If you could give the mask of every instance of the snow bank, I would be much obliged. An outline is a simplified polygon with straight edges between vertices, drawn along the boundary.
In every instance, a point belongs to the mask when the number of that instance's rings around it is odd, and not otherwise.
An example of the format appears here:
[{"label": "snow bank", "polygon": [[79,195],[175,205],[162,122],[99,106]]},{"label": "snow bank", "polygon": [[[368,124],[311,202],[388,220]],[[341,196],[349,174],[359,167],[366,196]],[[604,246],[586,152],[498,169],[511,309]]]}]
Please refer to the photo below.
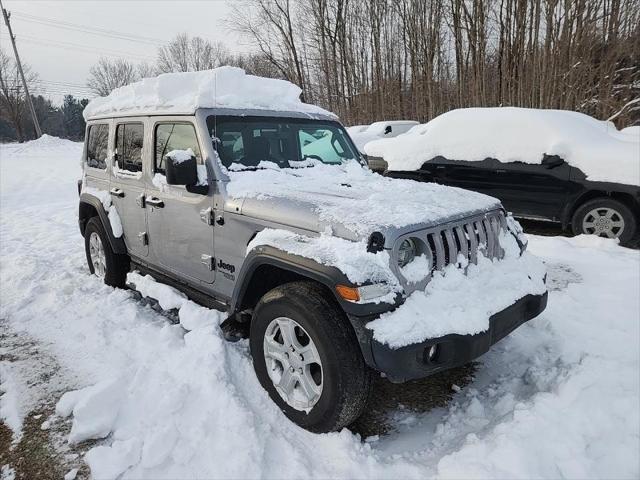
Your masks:
[{"label": "snow bank", "polygon": [[520,257],[520,249],[515,239],[511,234],[502,232],[500,243],[505,251],[505,259],[493,261],[479,254],[477,265],[471,264],[466,267],[466,272],[452,264],[447,267],[441,272],[436,272],[424,291],[413,292],[401,306],[392,312],[384,314],[366,326],[372,330],[375,339],[393,348],[397,348],[450,334],[475,334],[485,331],[489,328],[489,318],[494,314],[506,308],[528,294],[540,295],[547,291],[544,282],[545,269],[541,262],[528,252]]},{"label": "snow bank", "polygon": [[640,138],[632,135],[620,135],[613,124],[596,120],[586,115],[571,111],[543,110],[504,107],[500,108],[475,108],[454,110],[439,116],[427,123],[414,128],[409,132],[392,139],[384,139],[366,144],[365,152],[369,155],[383,157],[389,165],[389,170],[410,171],[419,169],[423,163],[438,156],[454,160],[479,161],[489,158],[495,158],[503,162],[518,161],[531,164],[541,163],[544,154],[560,156],[571,165],[582,170],[589,180],[640,185]]},{"label": "snow bank", "polygon": [[342,225],[350,231],[364,238],[373,231],[389,227],[402,227],[421,224],[436,224],[454,215],[475,212],[481,212],[499,208],[499,202],[494,198],[475,192],[428,183],[382,177],[363,167],[356,160],[339,165],[319,164],[313,167],[296,170],[273,168],[257,171],[229,171],[230,182],[226,186],[228,194],[236,198],[254,198],[266,203],[270,199],[286,199],[294,204],[305,204],[318,215],[319,220],[327,224],[319,226],[321,232],[329,225]]},{"label": "snow bank", "polygon": [[197,108],[216,108],[250,109],[303,112],[312,115],[333,115],[319,107],[301,102],[299,87],[287,81],[247,75],[243,69],[225,66],[210,70],[195,72],[167,73],[151,78],[146,78],[138,82],[116,89],[107,96],[92,99],[83,112],[84,118],[88,119],[108,115],[161,113],[166,114],[193,114]]}]

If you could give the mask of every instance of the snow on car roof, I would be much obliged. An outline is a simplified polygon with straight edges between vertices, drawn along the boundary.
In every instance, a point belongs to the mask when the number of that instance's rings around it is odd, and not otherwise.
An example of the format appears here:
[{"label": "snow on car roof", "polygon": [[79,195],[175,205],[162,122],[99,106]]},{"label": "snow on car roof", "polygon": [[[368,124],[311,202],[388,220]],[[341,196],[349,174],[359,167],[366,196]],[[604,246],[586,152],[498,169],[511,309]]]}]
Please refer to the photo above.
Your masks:
[{"label": "snow on car roof", "polygon": [[582,170],[589,180],[640,185],[640,139],[632,135],[622,135],[612,123],[597,120],[581,113],[569,111],[529,109],[510,107],[474,108],[453,110],[394,138],[376,140],[366,144],[365,153],[372,156],[382,157],[389,163],[389,170],[411,171],[419,169],[425,162],[438,156],[453,160],[480,161],[486,158],[495,158],[503,162],[517,161],[530,164],[540,163],[544,154],[560,156],[571,165]]},{"label": "snow on car roof", "polygon": [[243,69],[225,66],[210,70],[195,72],[168,73],[142,80],[114,90],[108,96],[95,98],[88,104],[83,113],[85,119],[90,120],[95,118],[124,115],[170,114],[192,114],[199,108],[223,108],[298,112],[312,115],[335,116],[329,112],[314,105],[304,103],[300,100],[301,88],[287,81],[248,75]]}]

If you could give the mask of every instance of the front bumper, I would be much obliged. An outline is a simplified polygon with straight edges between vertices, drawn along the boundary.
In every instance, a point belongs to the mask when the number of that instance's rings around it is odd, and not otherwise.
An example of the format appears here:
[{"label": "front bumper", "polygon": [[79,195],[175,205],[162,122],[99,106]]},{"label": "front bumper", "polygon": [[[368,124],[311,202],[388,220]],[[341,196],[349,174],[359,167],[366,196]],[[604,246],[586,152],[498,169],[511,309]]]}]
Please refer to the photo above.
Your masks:
[{"label": "front bumper", "polygon": [[[493,345],[524,323],[540,314],[547,306],[548,291],[541,295],[527,295],[505,309],[490,317],[490,326],[488,330],[474,335],[466,335],[452,334],[399,348],[394,349],[371,338],[366,339],[362,335],[364,331],[360,330],[359,337],[365,358],[370,367],[382,372],[394,383],[400,383],[409,380],[426,377],[441,371],[466,364],[485,353]],[[431,346],[438,344],[436,356],[431,360],[427,358]],[[369,344],[364,346],[363,341]]]}]

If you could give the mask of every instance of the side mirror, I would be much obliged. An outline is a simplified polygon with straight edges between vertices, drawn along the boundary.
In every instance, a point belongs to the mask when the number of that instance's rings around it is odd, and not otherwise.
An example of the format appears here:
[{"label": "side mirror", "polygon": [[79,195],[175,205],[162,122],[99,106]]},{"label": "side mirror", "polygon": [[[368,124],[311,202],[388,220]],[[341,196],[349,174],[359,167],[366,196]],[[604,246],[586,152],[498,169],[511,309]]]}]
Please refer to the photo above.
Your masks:
[{"label": "side mirror", "polygon": [[391,133],[392,131],[392,127],[391,125],[387,125],[385,128],[384,133],[386,135]]},{"label": "side mirror", "polygon": [[560,166],[566,162],[563,159],[556,155],[550,155],[544,154],[542,161],[542,165],[546,168],[548,169],[552,169]]},{"label": "side mirror", "polygon": [[184,186],[198,184],[197,167],[196,158],[193,156],[189,157],[169,154],[165,158],[166,179],[168,185],[182,185]]}]

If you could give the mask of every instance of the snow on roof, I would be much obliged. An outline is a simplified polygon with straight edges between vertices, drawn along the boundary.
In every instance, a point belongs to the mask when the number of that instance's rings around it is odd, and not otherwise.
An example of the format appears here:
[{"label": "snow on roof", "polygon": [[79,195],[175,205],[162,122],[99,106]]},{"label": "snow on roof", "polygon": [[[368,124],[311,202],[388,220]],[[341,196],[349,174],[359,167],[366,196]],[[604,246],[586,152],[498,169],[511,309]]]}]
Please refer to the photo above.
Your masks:
[{"label": "snow on roof", "polygon": [[489,158],[495,158],[503,162],[518,161],[531,164],[540,163],[544,154],[560,156],[571,165],[583,171],[589,180],[640,185],[640,140],[637,136],[620,133],[611,122],[600,121],[580,113],[569,111],[528,109],[511,107],[475,108],[454,110],[439,116],[427,123],[413,128],[407,133],[394,138],[377,140],[366,144],[365,151],[368,155],[382,157],[389,163],[389,170],[411,171],[419,169],[425,162],[438,156],[454,160],[479,161]]},{"label": "snow on roof", "polygon": [[195,72],[169,73],[150,78],[116,89],[107,96],[95,98],[88,104],[83,113],[85,120],[116,115],[177,114],[193,114],[198,108],[221,108],[287,111],[306,113],[312,115],[335,115],[317,106],[303,103],[300,99],[301,89],[288,81],[248,75],[240,68],[225,66],[210,70]]}]

